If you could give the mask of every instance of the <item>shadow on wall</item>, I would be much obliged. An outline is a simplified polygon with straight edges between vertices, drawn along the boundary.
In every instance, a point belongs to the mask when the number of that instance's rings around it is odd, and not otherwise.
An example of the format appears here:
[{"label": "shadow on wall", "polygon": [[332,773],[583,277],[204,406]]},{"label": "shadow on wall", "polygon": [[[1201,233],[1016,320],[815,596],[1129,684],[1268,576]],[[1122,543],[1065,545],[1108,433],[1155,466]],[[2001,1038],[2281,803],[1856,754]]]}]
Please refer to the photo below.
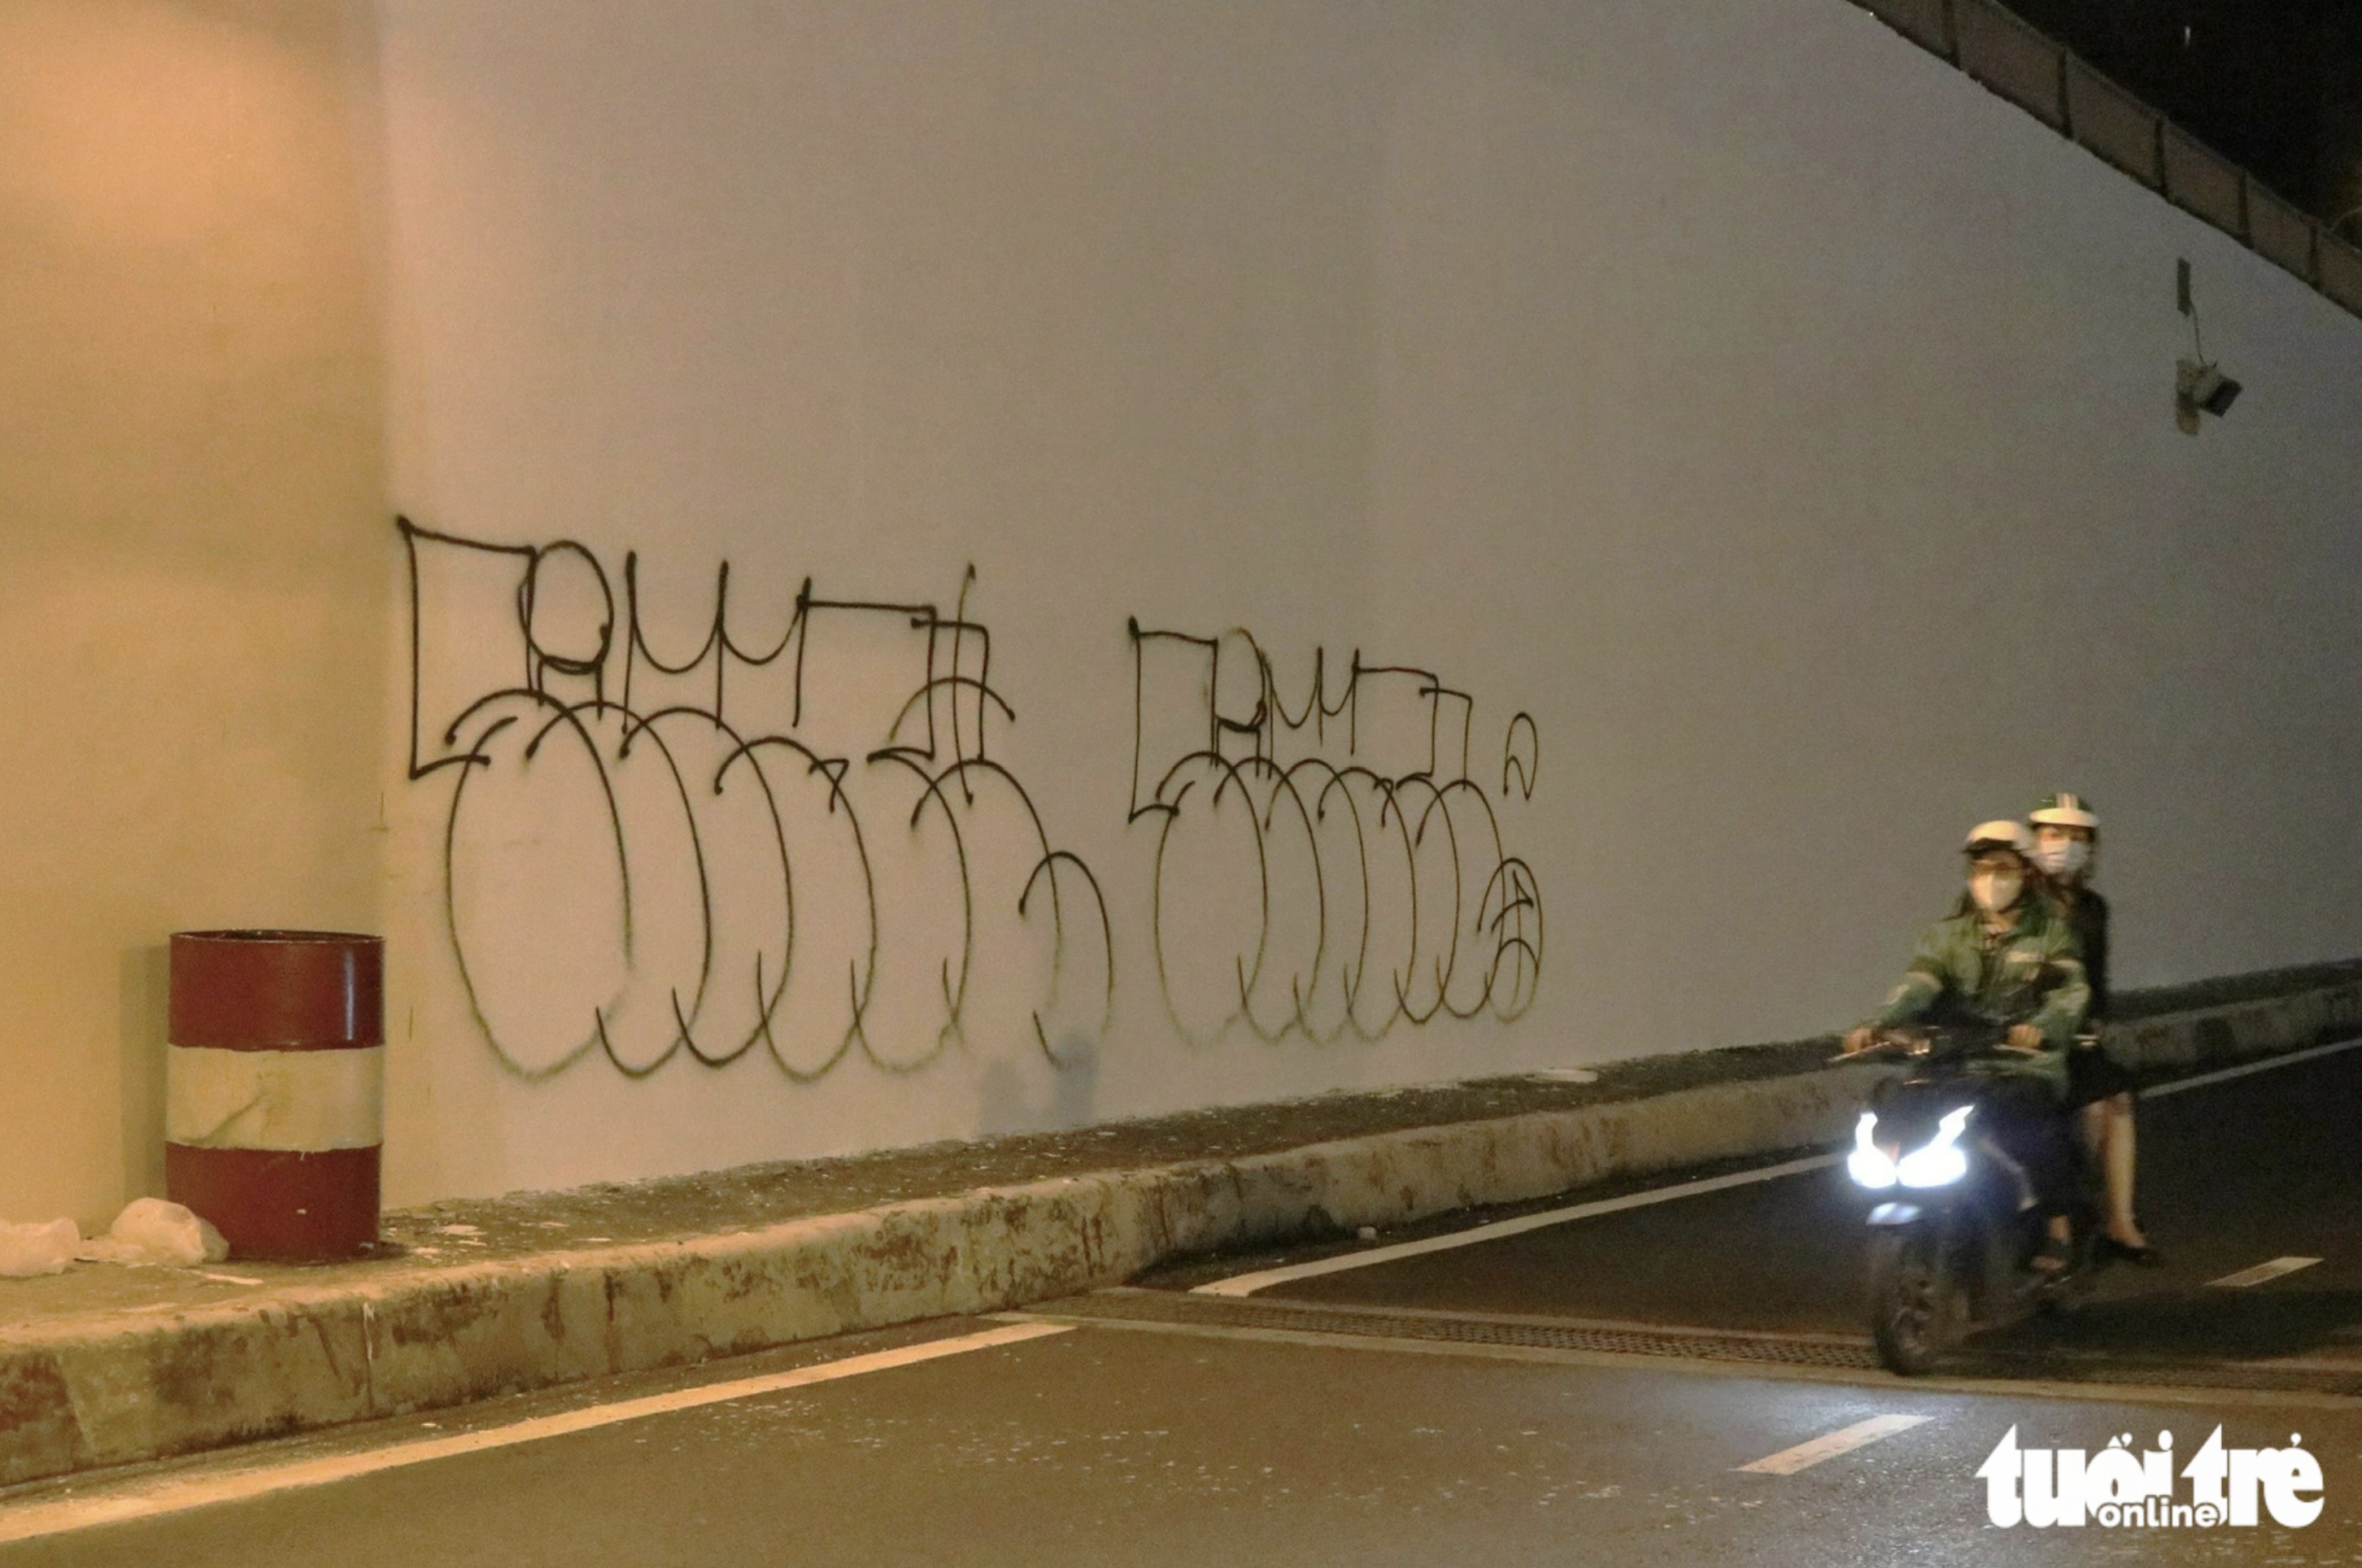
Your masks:
[{"label": "shadow on wall", "polygon": [[990,1063],[980,1078],[977,1133],[988,1136],[1050,1130],[1073,1130],[1095,1121],[1098,1054],[1096,1043],[1077,1040],[1059,1057],[1063,1070],[1050,1079],[1045,1099],[1035,1095],[1036,1077],[1021,1073],[1007,1061]]},{"label": "shadow on wall", "polygon": [[165,1079],[168,1039],[170,977],[169,948],[161,944],[125,948],[118,961],[119,1020],[119,1066],[123,1198],[163,1195],[164,1188]]},{"label": "shadow on wall", "polygon": [[[1262,1038],[1378,1039],[1400,1021],[1420,1026],[1440,1016],[1518,1018],[1533,1004],[1543,949],[1542,909],[1532,868],[1507,852],[1488,786],[1470,774],[1475,701],[1424,668],[1364,665],[1357,649],[1334,690],[1323,653],[1316,653],[1309,688],[1291,711],[1263,646],[1244,629],[1215,636],[1143,628],[1134,619],[1135,723],[1131,822],[1154,822],[1154,956],[1174,1026],[1190,1040],[1209,1040],[1241,1021]],[[1524,807],[1538,783],[1540,734],[1530,714],[1518,712],[1504,728],[1496,789],[1505,806]]]},{"label": "shadow on wall", "polygon": [[992,731],[1018,715],[990,680],[991,633],[966,610],[976,573],[966,571],[955,607],[822,598],[806,580],[785,627],[748,640],[731,623],[729,565],[719,568],[701,642],[661,650],[649,645],[637,554],[625,556],[618,580],[581,544],[502,545],[438,534],[397,519],[410,567],[413,685],[409,777],[448,778],[444,876],[449,934],[475,1017],[505,1067],[528,1080],[550,1077],[593,1055],[635,1078],[680,1057],[715,1067],[759,1050],[793,1081],[815,1080],[856,1055],[889,1074],[922,1070],[955,1043],[1024,1041],[1061,1069],[1090,1063],[1113,1004],[1113,942],[1104,899],[1087,864],[1052,843],[1022,782],[990,755]]}]

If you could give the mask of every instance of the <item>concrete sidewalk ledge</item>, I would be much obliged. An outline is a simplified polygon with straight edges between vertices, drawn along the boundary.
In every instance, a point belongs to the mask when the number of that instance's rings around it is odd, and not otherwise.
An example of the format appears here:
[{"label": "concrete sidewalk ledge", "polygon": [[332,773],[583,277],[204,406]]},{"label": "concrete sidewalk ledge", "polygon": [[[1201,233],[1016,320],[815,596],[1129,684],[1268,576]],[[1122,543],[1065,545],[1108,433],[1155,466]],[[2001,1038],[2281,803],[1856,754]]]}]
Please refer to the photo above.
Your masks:
[{"label": "concrete sidewalk ledge", "polygon": [[[1845,1066],[1706,1083],[1634,1099],[1376,1132],[1221,1159],[1168,1162],[1013,1183],[708,1234],[431,1264],[402,1260],[313,1284],[293,1270],[249,1295],[32,1319],[0,1331],[0,1483],[15,1483],[593,1377],[687,1363],[923,1319],[997,1311],[1120,1281],[1168,1259],[1551,1196],[1608,1178],[1838,1141],[1880,1067]],[[2289,994],[2144,1019],[2115,1032],[2110,1045],[2146,1069],[2187,1069],[2307,1046],[2362,1028],[2362,977]]]},{"label": "concrete sidewalk ledge", "polygon": [[2274,998],[2237,1002],[2138,1020],[2110,1029],[2105,1044],[2119,1060],[2147,1075],[2184,1072],[2304,1048],[2328,1037],[2362,1031],[2362,979]]}]

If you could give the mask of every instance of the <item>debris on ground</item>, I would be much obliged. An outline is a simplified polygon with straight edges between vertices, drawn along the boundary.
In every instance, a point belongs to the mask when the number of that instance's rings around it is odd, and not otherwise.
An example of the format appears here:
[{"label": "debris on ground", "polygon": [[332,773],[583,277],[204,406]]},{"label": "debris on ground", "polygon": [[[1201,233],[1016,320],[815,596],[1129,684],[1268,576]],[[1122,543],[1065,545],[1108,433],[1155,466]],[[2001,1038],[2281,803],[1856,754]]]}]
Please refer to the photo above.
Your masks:
[{"label": "debris on ground", "polygon": [[80,1244],[79,1256],[85,1260],[133,1265],[186,1266],[223,1261],[229,1254],[226,1242],[212,1224],[184,1206],[154,1198],[141,1198],[127,1204],[106,1234]]},{"label": "debris on ground", "polygon": [[62,1273],[74,1260],[82,1241],[78,1228],[71,1219],[61,1218],[48,1222],[18,1223],[0,1221],[0,1276],[22,1277]]}]

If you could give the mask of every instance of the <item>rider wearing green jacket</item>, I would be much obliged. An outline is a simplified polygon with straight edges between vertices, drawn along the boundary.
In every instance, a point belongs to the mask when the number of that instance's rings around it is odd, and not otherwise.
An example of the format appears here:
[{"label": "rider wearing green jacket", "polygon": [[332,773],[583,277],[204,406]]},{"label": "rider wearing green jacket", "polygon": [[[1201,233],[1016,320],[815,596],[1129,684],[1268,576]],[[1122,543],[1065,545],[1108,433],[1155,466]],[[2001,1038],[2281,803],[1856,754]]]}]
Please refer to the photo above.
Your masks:
[{"label": "rider wearing green jacket", "polygon": [[2071,933],[2055,904],[2035,893],[2028,872],[2033,846],[2028,833],[2014,822],[1991,822],[1973,829],[1964,847],[1969,861],[1968,888],[1956,911],[1923,933],[1904,975],[1870,1021],[1848,1036],[1849,1051],[1868,1045],[1872,1030],[1924,1021],[1985,1023],[2006,1027],[2008,1050],[1992,1058],[1990,1070],[2033,1078],[2061,1101],[2066,1093],[2068,1053],[2091,996],[2085,972]]},{"label": "rider wearing green jacket", "polygon": [[2033,836],[2015,821],[1980,823],[1966,840],[1967,889],[1955,911],[1924,933],[1904,977],[1871,1020],[1849,1032],[1844,1046],[1849,1055],[1869,1047],[1876,1029],[1921,1021],[1987,1024],[2005,1028],[2004,1048],[1978,1060],[1970,1069],[1995,1077],[1996,1139],[2030,1179],[2025,1202],[2049,1198],[2048,1243],[2035,1266],[2065,1267],[2070,1249],[2069,1222],[2061,1204],[2079,1174],[2061,1115],[2068,1089],[2068,1054],[2090,999],[2088,978],[2073,936],[2058,907],[2033,886]]}]

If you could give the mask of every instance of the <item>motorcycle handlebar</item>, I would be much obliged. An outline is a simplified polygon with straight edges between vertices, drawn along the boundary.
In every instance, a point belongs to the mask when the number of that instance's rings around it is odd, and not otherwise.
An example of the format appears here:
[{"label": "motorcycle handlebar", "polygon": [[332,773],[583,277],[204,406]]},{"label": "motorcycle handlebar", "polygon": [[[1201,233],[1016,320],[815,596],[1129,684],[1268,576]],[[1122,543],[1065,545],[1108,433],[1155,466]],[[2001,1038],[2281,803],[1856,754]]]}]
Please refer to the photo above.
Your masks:
[{"label": "motorcycle handlebar", "polygon": [[[1857,1063],[1898,1055],[1925,1056],[1934,1053],[1939,1035],[1895,1030],[1877,1031],[1871,1043],[1859,1052],[1841,1052],[1827,1059],[1829,1066]],[[2004,1055],[2034,1058],[2044,1055],[2044,1048],[2015,1045],[1985,1031],[1973,1031],[1976,1037],[1955,1054],[1961,1055]]]}]

